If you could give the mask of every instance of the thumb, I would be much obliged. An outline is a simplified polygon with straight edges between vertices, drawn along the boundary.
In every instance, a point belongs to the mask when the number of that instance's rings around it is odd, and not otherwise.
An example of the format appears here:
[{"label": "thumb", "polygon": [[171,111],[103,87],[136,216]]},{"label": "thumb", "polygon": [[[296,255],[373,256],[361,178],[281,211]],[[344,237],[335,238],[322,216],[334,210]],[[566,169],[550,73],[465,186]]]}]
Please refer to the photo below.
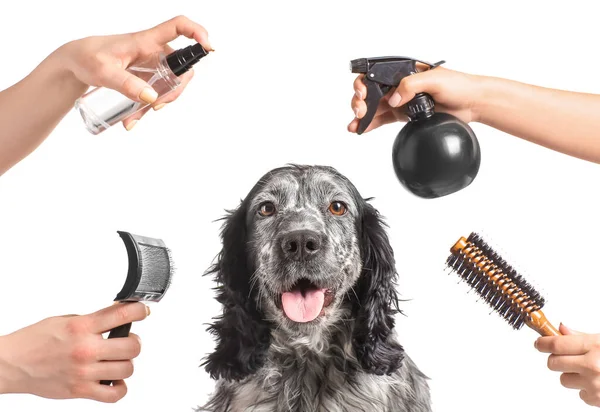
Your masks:
[{"label": "thumb", "polygon": [[562,323],[560,323],[559,327],[559,331],[564,335],[581,335],[584,333],[576,331],[569,328]]},{"label": "thumb", "polygon": [[103,86],[117,91],[124,95],[128,98],[136,101],[140,101],[151,104],[158,98],[158,93],[145,81],[124,69],[113,65],[106,65],[103,71],[103,76],[102,80]]},{"label": "thumb", "polygon": [[413,99],[416,94],[423,92],[431,94],[435,94],[438,86],[437,78],[439,71],[431,70],[417,73],[403,78],[397,88],[390,96],[387,103],[392,107],[397,107],[403,103],[408,102]]}]

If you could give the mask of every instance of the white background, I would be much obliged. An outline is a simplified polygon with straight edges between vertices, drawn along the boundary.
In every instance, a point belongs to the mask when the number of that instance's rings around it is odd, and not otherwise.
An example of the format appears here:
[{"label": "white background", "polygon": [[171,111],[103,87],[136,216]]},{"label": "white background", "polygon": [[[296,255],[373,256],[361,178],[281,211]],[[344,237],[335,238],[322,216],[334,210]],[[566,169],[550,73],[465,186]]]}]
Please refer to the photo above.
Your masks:
[{"label": "white background", "polygon": [[[430,61],[447,60],[447,68],[513,79],[553,88],[600,93],[596,1],[547,2],[377,1],[229,2],[184,1],[156,3],[108,0],[82,5],[81,1],[13,2],[11,11],[0,14],[2,46],[0,90],[18,81],[53,50],[67,41],[90,35],[120,33],[148,28],[181,13],[206,26],[216,51],[196,66],[196,77],[179,101],[156,113],[150,112],[129,134],[119,125],[96,137],[87,132],[73,110],[38,150],[0,179],[0,334],[6,334],[52,315],[92,312],[110,304],[126,278],[127,260],[117,229],[163,239],[172,250],[177,270],[172,288],[147,320],[132,327],[144,343],[127,396],[115,405],[82,400],[54,401],[26,395],[1,395],[1,411],[125,411],[138,410],[189,411],[206,400],[214,384],[198,365],[214,345],[204,326],[220,310],[213,300],[212,280],[201,276],[220,248],[218,234],[224,209],[234,207],[264,172],[289,162],[332,165],[348,176],[387,218],[401,276],[399,288],[406,317],[398,318],[398,331],[405,349],[430,378],[435,411],[590,410],[573,391],[560,387],[559,374],[546,369],[546,357],[534,350],[535,331],[512,329],[442,268],[450,246],[460,237],[478,229],[542,291],[548,302],[544,312],[557,327],[561,321],[575,329],[598,333],[598,270],[596,258],[600,250],[598,210],[599,166],[559,154],[479,124],[471,124],[482,144],[482,162],[479,176],[470,188],[438,200],[414,198],[398,184],[391,165],[391,146],[401,124],[390,125],[360,137],[346,132],[346,124],[354,117],[349,105],[353,92],[349,62],[352,58],[386,55],[407,55]],[[182,38],[172,44],[177,47],[192,43]]]}]

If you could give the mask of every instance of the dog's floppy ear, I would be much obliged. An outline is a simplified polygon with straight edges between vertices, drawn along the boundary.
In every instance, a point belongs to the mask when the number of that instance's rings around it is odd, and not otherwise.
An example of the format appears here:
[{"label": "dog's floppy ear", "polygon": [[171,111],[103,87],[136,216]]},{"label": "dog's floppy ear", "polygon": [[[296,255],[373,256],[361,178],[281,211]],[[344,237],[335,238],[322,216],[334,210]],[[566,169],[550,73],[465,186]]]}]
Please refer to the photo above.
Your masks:
[{"label": "dog's floppy ear", "polygon": [[392,333],[395,323],[394,315],[399,312],[396,289],[396,280],[397,276],[394,255],[385,230],[385,225],[381,219],[377,210],[365,201],[358,225],[360,237],[363,268],[356,289],[356,295],[353,310],[356,321],[354,332],[353,343],[358,359],[365,371],[378,375],[389,374],[397,370],[401,365],[404,355],[404,351],[401,345],[396,342]]},{"label": "dog's floppy ear", "polygon": [[209,332],[216,337],[216,348],[206,359],[202,365],[213,379],[239,380],[256,372],[263,364],[265,355],[270,343],[270,329],[257,309],[255,297],[250,285],[252,272],[249,266],[246,252],[247,234],[246,221],[246,203],[242,202],[236,210],[229,212],[221,231],[222,249],[216,258],[216,262],[205,274],[215,274],[217,295],[216,299],[223,305],[223,311],[208,328]]}]

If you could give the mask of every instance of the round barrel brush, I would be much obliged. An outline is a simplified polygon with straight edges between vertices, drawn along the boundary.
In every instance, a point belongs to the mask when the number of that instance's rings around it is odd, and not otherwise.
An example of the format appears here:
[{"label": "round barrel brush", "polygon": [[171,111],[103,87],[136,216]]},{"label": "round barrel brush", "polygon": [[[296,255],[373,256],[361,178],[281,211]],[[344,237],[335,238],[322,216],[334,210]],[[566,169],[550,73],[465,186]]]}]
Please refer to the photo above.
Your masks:
[{"label": "round barrel brush", "polygon": [[476,233],[471,233],[468,238],[462,237],[450,248],[451,253],[446,262],[447,266],[456,273],[481,297],[516,330],[520,330],[524,324],[543,336],[556,336],[561,334],[548,320],[542,311],[546,300],[510,265]]}]

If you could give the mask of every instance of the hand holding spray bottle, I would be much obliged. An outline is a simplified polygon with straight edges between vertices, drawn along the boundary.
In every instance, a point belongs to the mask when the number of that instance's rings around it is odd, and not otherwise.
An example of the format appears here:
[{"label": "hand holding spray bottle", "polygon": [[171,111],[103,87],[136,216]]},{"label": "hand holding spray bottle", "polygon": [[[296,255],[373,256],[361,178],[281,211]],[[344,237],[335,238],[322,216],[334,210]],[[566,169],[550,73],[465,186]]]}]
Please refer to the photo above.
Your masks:
[{"label": "hand holding spray bottle", "polygon": [[[403,107],[409,120],[397,135],[392,148],[392,164],[399,182],[414,195],[428,199],[443,197],[461,190],[470,185],[477,176],[481,161],[481,151],[477,137],[469,125],[451,114],[435,111],[435,102],[429,94],[419,93]],[[367,89],[366,103],[367,111],[364,117],[360,120],[357,133],[362,134],[368,127],[375,116],[380,102],[388,91],[399,86],[403,78],[418,73],[416,62],[422,63],[432,70],[444,63],[444,60],[433,64],[407,57],[397,56],[361,58],[351,61],[351,72],[364,74],[363,82]]]},{"label": "hand holding spray bottle", "polygon": [[[159,98],[176,89],[181,83],[179,76],[186,72],[203,57],[207,55],[206,50],[197,42],[196,44],[177,50],[167,55],[163,52],[159,52],[152,55],[147,59],[131,66],[127,70],[148,83],[157,93]],[[150,105],[149,104],[132,100],[115,90],[103,87],[97,87],[85,94],[75,102],[75,108],[81,115],[89,132],[96,135]]]}]

